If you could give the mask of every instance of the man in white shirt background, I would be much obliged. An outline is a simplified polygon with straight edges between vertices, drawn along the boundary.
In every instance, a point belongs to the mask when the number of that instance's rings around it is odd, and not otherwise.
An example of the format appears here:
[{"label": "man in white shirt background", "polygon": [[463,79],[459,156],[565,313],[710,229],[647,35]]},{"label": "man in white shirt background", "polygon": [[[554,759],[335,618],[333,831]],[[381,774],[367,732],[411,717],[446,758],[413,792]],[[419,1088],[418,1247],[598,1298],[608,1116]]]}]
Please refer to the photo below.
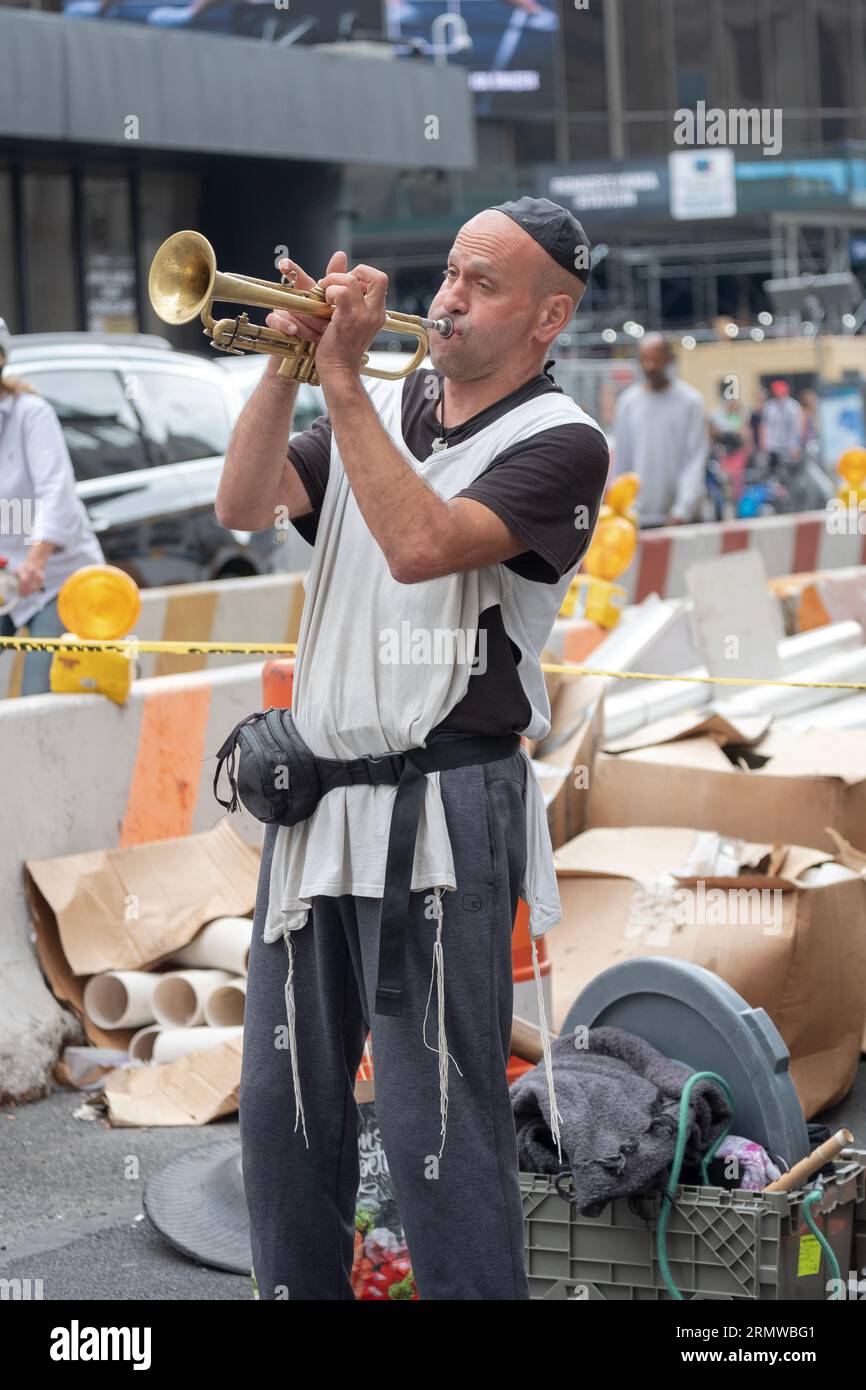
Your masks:
[{"label": "man in white shirt background", "polygon": [[626,389],[618,399],[614,421],[613,475],[634,471],[641,481],[635,504],[642,527],[683,524],[696,519],[697,508],[706,491],[706,472],[710,441],[703,399],[698,391],[676,377],[674,353],[664,336],[653,332],[642,339],[637,353],[644,380]]}]

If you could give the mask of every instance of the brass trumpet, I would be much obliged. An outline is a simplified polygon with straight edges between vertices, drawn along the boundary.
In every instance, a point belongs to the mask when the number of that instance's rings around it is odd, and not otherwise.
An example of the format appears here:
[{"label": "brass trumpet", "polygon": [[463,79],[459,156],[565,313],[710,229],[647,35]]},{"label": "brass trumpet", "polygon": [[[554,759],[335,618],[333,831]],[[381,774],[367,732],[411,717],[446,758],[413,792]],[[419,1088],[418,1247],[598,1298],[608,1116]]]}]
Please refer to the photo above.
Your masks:
[{"label": "brass trumpet", "polygon": [[[320,384],[315,362],[316,342],[294,340],[279,331],[250,322],[246,311],[237,317],[214,320],[211,310],[214,301],[238,302],[330,319],[334,311],[319,286],[303,291],[275,282],[218,271],[213,247],[202,234],[188,229],[173,234],[158,248],[151,265],[148,284],[150,301],[157,315],[166,323],[180,325],[200,316],[213,347],[228,353],[263,352],[282,356],[279,375],[315,385]],[[412,336],[419,341],[416,352],[404,370],[389,371],[362,366],[362,374],[388,380],[397,380],[417,369],[429,349],[428,329],[450,337],[454,322],[448,317],[435,320],[413,315],[388,312],[383,330]],[[370,361],[365,353],[363,363]]]}]

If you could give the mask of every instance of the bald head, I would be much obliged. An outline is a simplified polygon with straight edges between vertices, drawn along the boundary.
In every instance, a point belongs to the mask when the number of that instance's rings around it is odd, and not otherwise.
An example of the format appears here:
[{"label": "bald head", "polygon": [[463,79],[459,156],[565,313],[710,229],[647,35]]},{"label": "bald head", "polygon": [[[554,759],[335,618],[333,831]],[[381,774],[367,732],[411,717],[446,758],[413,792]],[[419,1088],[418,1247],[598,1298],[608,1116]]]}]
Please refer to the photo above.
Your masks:
[{"label": "bald head", "polygon": [[537,241],[512,218],[497,209],[487,209],[470,219],[462,230],[472,229],[491,236],[501,245],[510,265],[511,272],[532,285],[537,296],[556,295],[567,295],[571,302],[571,313],[577,309],[585,291],[585,284],[554,260]]},{"label": "bald head", "polygon": [[674,358],[673,350],[669,342],[662,334],[654,332],[646,335],[641,341],[638,350],[638,359],[649,386],[654,390],[664,390],[669,383],[669,367]]},{"label": "bald head", "polygon": [[456,329],[450,340],[432,336],[430,350],[434,366],[453,381],[476,381],[487,376],[503,380],[503,368],[518,381],[529,379],[542,368],[551,344],[568,325],[585,289],[579,278],[570,274],[510,216],[497,209],[486,209],[468,220],[457,232],[440,289],[428,309],[430,317],[451,316]]}]

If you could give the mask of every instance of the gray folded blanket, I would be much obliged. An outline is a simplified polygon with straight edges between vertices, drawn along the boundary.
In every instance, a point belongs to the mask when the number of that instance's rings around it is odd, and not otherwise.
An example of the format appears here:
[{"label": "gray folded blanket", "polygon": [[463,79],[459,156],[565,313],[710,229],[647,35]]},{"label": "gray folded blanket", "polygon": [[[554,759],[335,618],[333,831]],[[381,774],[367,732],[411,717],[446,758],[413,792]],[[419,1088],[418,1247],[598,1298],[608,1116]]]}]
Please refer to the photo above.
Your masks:
[{"label": "gray folded blanket", "polygon": [[[560,1192],[576,1205],[582,1215],[597,1216],[617,1196],[656,1196],[666,1188],[676,1147],[680,1099],[691,1069],[666,1057],[639,1037],[618,1028],[598,1027],[583,1033],[584,1047],[577,1049],[573,1033],[551,1039],[552,1071],[557,1105],[561,1116],[560,1139],[565,1168],[560,1164],[551,1132],[547,1080],[541,1064],[516,1079],[510,1090],[518,1141],[519,1166],[522,1170],[553,1174],[571,1173],[574,1193]],[[696,1166],[731,1118],[731,1110],[720,1089],[707,1080],[695,1084],[690,1096],[684,1165]]]}]

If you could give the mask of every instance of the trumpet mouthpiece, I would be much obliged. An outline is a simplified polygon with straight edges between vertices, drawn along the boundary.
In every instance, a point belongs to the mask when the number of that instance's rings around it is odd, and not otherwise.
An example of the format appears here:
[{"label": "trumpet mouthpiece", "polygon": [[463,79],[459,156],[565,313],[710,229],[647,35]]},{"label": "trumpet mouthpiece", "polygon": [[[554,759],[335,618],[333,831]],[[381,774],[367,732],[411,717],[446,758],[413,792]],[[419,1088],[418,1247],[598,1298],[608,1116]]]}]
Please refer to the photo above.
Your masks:
[{"label": "trumpet mouthpiece", "polygon": [[433,321],[432,326],[434,330],[444,337],[450,337],[454,330],[454,326],[453,319],[447,316],[440,319]]}]

